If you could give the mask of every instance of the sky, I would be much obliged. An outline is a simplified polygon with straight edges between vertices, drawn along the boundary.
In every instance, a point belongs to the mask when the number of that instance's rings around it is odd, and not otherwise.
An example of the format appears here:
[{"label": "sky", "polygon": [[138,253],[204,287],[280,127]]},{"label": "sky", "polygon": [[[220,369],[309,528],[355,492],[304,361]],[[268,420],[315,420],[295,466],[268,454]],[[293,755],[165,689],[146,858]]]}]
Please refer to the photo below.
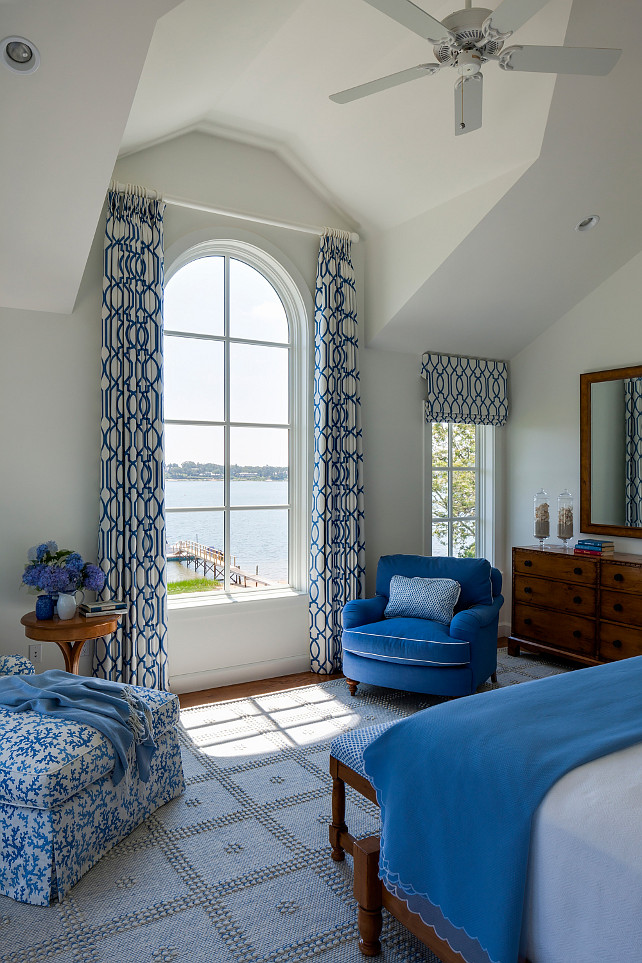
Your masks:
[{"label": "sky", "polygon": [[[288,457],[288,349],[281,344],[288,341],[288,324],[284,307],[275,290],[259,272],[235,259],[230,259],[230,288],[229,297],[230,337],[273,342],[260,345],[232,341],[230,345],[230,413],[232,421],[285,426],[281,428],[231,427],[231,464],[286,466]],[[224,349],[222,341],[176,337],[165,334],[165,419],[200,421],[218,421],[224,418],[223,367]],[[224,332],[224,257],[208,256],[191,261],[173,276],[166,285],[164,304],[165,330],[222,336]],[[222,427],[166,425],[166,462],[223,462],[223,431]]]}]

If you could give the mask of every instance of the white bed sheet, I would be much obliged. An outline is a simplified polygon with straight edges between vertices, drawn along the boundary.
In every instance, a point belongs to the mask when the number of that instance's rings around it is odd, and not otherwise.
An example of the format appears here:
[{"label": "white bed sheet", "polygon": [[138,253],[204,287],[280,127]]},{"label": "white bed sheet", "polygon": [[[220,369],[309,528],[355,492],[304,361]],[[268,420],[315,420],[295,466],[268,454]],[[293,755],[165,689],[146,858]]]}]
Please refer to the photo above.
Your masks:
[{"label": "white bed sheet", "polygon": [[548,793],[535,814],[532,830],[521,952],[534,963],[642,963],[642,743],[576,768],[562,778]]}]

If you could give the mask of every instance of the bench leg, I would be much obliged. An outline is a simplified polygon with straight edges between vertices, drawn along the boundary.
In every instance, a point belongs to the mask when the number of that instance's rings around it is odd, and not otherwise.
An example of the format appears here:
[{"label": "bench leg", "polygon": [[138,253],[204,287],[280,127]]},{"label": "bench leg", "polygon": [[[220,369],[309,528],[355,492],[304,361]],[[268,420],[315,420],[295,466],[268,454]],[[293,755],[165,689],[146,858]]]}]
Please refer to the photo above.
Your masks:
[{"label": "bench leg", "polygon": [[343,848],[340,844],[340,835],[347,832],[347,827],[345,821],[345,782],[334,773],[331,766],[332,778],[332,822],[329,828],[330,841],[332,848],[331,856],[333,860],[337,862],[345,860],[345,852]]},{"label": "bench leg", "polygon": [[359,949],[364,956],[377,956],[381,951],[381,944],[379,939],[382,929],[382,885],[378,875],[380,839],[376,836],[372,836],[353,842],[354,873],[354,894],[358,907]]},{"label": "bench leg", "polygon": [[351,697],[356,695],[357,687],[359,683],[356,681],[346,678],[346,682],[348,686]]}]

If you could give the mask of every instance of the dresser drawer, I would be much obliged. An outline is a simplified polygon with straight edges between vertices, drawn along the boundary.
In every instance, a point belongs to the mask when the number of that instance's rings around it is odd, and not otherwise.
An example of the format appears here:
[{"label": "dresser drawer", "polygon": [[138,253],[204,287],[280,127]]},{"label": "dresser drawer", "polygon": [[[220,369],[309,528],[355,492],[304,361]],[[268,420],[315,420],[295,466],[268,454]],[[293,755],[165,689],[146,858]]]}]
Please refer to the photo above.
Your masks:
[{"label": "dresser drawer", "polygon": [[516,602],[514,606],[514,620],[511,635],[544,643],[557,648],[586,655],[594,655],[596,648],[596,623],[590,619],[568,615],[563,616],[553,611],[549,611]]},{"label": "dresser drawer", "polygon": [[549,555],[541,551],[535,551],[531,552],[527,549],[514,549],[514,573],[580,583],[591,585],[595,585],[597,581],[598,564],[596,560],[553,553]]},{"label": "dresser drawer", "polygon": [[642,567],[623,564],[616,561],[603,561],[601,573],[601,586],[604,588],[612,588],[619,591],[639,593],[642,594]]},{"label": "dresser drawer", "polygon": [[566,613],[584,615],[592,618],[596,613],[597,589],[577,583],[572,584],[541,578],[529,578],[528,576],[516,575],[514,582],[514,597],[517,602],[525,602],[530,604],[554,609]]},{"label": "dresser drawer", "polygon": [[617,660],[642,655],[642,628],[638,629],[604,623],[600,623],[599,657],[603,659],[610,660]]},{"label": "dresser drawer", "polygon": [[600,593],[600,615],[602,619],[636,625],[642,625],[642,595],[636,595],[602,589]]}]

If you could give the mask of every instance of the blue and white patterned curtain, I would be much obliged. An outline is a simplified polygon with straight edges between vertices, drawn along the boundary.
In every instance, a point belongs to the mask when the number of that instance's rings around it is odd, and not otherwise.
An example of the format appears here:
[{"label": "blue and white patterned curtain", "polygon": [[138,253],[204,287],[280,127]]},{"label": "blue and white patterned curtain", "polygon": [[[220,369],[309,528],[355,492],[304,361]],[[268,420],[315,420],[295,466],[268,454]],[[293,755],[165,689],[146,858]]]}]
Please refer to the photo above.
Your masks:
[{"label": "blue and white patterned curtain", "polygon": [[312,670],[323,675],[338,671],[341,666],[341,617],[344,603],[362,596],[365,562],[363,492],[362,471],[363,467],[356,297],[349,233],[328,230],[321,238],[315,296],[314,449],[314,462],[310,573],[310,645]]},{"label": "blue and white patterned curtain", "polygon": [[101,488],[98,562],[107,576],[104,597],[127,600],[127,615],[115,634],[95,644],[94,674],[118,681],[162,689],[167,688],[165,519],[164,492],[163,373],[162,308],[163,300],[163,202],[149,197],[144,189],[128,187],[124,190],[114,189],[109,191],[104,257],[101,374],[102,412]]},{"label": "blue and white patterned curtain", "polygon": [[422,376],[426,379],[428,398],[425,404],[425,422],[446,422],[502,426],[506,423],[508,415],[507,362],[425,353],[422,358]]},{"label": "blue and white patterned curtain", "polygon": [[626,514],[626,526],[637,527],[642,526],[642,379],[625,379],[624,384],[626,428],[625,438],[626,442],[626,492],[625,496]]}]

